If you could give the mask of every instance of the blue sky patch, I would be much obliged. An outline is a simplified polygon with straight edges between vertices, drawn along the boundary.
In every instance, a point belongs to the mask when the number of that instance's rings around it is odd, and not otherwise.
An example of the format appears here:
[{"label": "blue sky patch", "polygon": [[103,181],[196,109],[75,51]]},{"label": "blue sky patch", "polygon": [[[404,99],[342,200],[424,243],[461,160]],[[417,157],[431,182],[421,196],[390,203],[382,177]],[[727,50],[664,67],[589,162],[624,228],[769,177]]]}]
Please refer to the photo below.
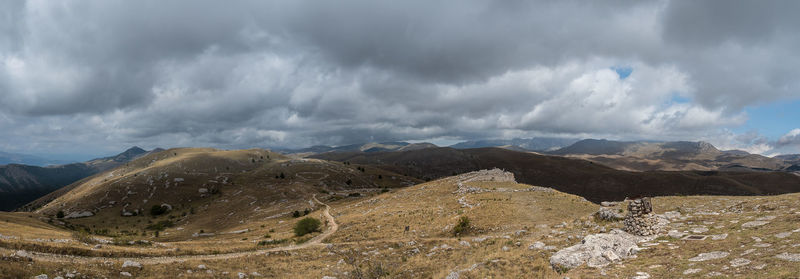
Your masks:
[{"label": "blue sky patch", "polygon": [[615,71],[618,75],[621,80],[623,80],[627,78],[633,72],[633,68],[628,66],[615,66],[610,68]]},{"label": "blue sky patch", "polygon": [[786,100],[759,106],[750,107],[746,107],[745,111],[748,115],[748,121],[743,125],[734,129],[735,132],[742,133],[748,131],[755,131],[773,140],[776,140],[793,129],[800,128],[800,123],[797,122],[800,120],[800,99],[794,100]]}]

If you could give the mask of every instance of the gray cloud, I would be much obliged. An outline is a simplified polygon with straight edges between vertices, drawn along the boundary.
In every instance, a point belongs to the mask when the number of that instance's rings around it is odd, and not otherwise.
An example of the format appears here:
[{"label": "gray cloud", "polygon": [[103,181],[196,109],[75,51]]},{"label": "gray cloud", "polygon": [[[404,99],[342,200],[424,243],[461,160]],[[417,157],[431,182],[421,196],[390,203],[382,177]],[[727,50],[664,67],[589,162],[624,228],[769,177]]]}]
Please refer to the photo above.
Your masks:
[{"label": "gray cloud", "polygon": [[[729,135],[726,129],[746,122],[743,107],[798,97],[798,35],[793,30],[797,23],[786,3],[652,1],[587,3],[574,1],[431,2],[427,1],[385,2],[352,0],[333,2],[289,1],[184,2],[136,1],[68,2],[6,1],[0,6],[0,129],[11,132],[0,136],[0,150],[114,150],[133,144],[148,146],[207,145],[226,148],[350,143],[367,141],[477,138],[546,135],[678,139],[729,138],[732,147],[766,144],[755,136]],[[621,80],[610,67],[631,66],[632,76]]]}]

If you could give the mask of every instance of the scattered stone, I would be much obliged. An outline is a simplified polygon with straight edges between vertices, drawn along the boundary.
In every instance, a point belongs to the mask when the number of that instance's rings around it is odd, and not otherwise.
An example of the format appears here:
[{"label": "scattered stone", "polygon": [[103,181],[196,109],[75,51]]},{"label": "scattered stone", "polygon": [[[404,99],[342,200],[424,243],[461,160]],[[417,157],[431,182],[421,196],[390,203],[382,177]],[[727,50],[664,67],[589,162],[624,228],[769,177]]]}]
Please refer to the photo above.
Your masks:
[{"label": "scattered stone", "polygon": [[337,279],[337,277],[329,276],[324,276],[320,279]]},{"label": "scattered stone", "polygon": [[688,269],[683,272],[684,275],[687,275],[699,273],[699,272],[703,270],[699,268],[696,268],[692,269]]},{"label": "scattered stone", "polygon": [[751,262],[750,260],[742,258],[737,258],[735,259],[730,261],[731,268],[732,267],[738,267],[750,264]]},{"label": "scattered stone", "polygon": [[772,244],[768,243],[760,243],[752,245],[755,247],[764,248],[772,246]]},{"label": "scattered stone", "polygon": [[781,239],[786,238],[790,236],[791,236],[792,232],[785,232],[781,233],[775,234],[775,237]]},{"label": "scattered stone", "polygon": [[669,211],[663,213],[663,216],[668,219],[673,220],[677,219],[681,217],[681,213],[676,211]]},{"label": "scattered stone", "polygon": [[143,268],[142,267],[141,263],[133,261],[125,260],[122,266],[122,268],[130,267],[141,268]]},{"label": "scattered stone", "polygon": [[706,227],[696,227],[698,228],[693,228],[690,230],[694,233],[703,233],[708,231],[709,229]]},{"label": "scattered stone", "polygon": [[75,211],[77,212],[72,212],[63,217],[65,219],[80,218],[93,216],[94,214],[93,212],[89,211],[83,211],[79,212]]},{"label": "scattered stone", "polygon": [[668,232],[668,236],[672,238],[679,239],[685,236],[687,234],[676,230],[671,230]]},{"label": "scattered stone", "polygon": [[30,254],[27,251],[23,250],[18,250],[11,256],[22,258],[31,258]]},{"label": "scattered stone", "polygon": [[745,251],[741,254],[740,255],[742,256],[747,255],[756,251],[756,249],[749,249]]},{"label": "scattered stone", "polygon": [[36,279],[47,279],[49,278],[47,274],[41,274],[34,277]]},{"label": "scattered stone", "polygon": [[551,266],[572,269],[585,263],[590,267],[602,267],[619,260],[633,257],[639,249],[636,237],[620,230],[614,230],[610,233],[595,234],[586,236],[581,243],[562,249],[551,256],[550,260]]},{"label": "scattered stone", "polygon": [[601,205],[605,207],[613,207],[619,204],[619,202],[614,202],[605,201],[601,202]]},{"label": "scattered stone", "polygon": [[201,264],[197,266],[197,268],[203,270],[208,268],[205,266],[205,265]]},{"label": "scattered stone", "polygon": [[123,276],[127,277],[131,277],[132,275],[131,273],[123,271],[124,272],[120,272],[120,275]]},{"label": "scattered stone", "polygon": [[697,256],[693,258],[690,258],[689,261],[697,262],[698,261],[703,261],[719,259],[727,257],[729,254],[728,252],[720,251],[713,251],[715,252],[702,253]]},{"label": "scattered stone", "polygon": [[632,279],[646,279],[650,278],[650,275],[648,273],[642,272],[636,272],[636,276],[632,277]]},{"label": "scattered stone", "polygon": [[752,228],[762,226],[767,224],[771,222],[767,221],[751,221],[749,222],[744,223],[740,226],[743,228]]},{"label": "scattered stone", "polygon": [[467,247],[471,247],[470,243],[467,241],[463,240],[458,243],[461,245]]},{"label": "scattered stone", "polygon": [[785,252],[781,254],[775,256],[776,258],[788,261],[795,262],[800,262],[800,254],[791,254],[787,252]]},{"label": "scattered stone", "polygon": [[712,240],[723,240],[727,238],[728,236],[728,234],[726,233],[722,233],[724,234],[711,235]]},{"label": "scattered stone", "polygon": [[751,268],[755,269],[760,270],[764,269],[767,265],[768,264],[759,264],[761,265],[756,265]]},{"label": "scattered stone", "polygon": [[610,208],[602,207],[593,215],[597,218],[601,220],[610,221],[617,221],[621,220],[625,218],[622,214],[617,212],[617,210]]},{"label": "scattered stone", "polygon": [[506,252],[510,250],[510,248],[506,246],[503,246],[502,249],[505,253]]},{"label": "scattered stone", "polygon": [[246,277],[246,274],[241,272],[237,272],[239,273],[237,274],[239,279],[242,279]]}]

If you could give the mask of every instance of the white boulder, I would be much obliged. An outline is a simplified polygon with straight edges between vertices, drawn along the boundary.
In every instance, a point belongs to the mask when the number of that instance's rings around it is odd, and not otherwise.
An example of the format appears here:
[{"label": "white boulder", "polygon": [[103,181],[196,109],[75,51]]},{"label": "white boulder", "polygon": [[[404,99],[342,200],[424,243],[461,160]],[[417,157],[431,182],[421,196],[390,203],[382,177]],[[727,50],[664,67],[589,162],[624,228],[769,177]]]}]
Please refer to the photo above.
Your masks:
[{"label": "white boulder", "polygon": [[620,230],[614,230],[610,233],[605,233],[589,235],[585,237],[581,243],[562,249],[551,256],[550,261],[551,266],[569,269],[573,269],[586,263],[590,267],[601,267],[606,266],[613,262],[628,258],[635,257],[635,253],[640,250],[637,244],[637,237]]}]

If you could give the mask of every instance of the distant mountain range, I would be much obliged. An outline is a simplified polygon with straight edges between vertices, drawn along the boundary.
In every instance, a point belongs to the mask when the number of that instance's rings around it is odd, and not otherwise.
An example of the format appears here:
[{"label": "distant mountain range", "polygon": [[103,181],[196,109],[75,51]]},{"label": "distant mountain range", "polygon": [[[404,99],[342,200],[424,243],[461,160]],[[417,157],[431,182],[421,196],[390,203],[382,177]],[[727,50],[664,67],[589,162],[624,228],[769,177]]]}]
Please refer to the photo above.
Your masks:
[{"label": "distant mountain range", "polygon": [[[522,151],[552,151],[572,144],[580,140],[578,139],[536,137],[526,139],[522,138],[508,139],[489,139],[466,141],[460,142],[448,147],[459,149],[465,149],[489,147],[497,147],[511,150]],[[332,146],[320,145],[299,149],[278,149],[275,151],[287,154],[298,154],[302,153],[311,154],[316,154],[330,152],[368,152],[401,151],[415,150],[439,147],[431,143],[385,142],[379,143],[365,143],[355,144],[333,147]]]},{"label": "distant mountain range", "polygon": [[527,139],[522,138],[508,139],[492,139],[468,141],[461,142],[450,146],[450,147],[458,149],[482,148],[487,147],[498,147],[512,150],[525,151],[550,151],[571,145],[579,141],[580,139],[562,138],[535,137]]},{"label": "distant mountain range", "polygon": [[84,162],[42,167],[19,164],[0,165],[0,211],[7,211],[12,210],[33,200],[64,186],[97,173],[114,168],[149,152],[138,147],[133,147],[115,156],[99,158]]},{"label": "distant mountain range", "polygon": [[374,143],[354,144],[334,147],[330,146],[320,145],[299,149],[277,149],[274,151],[286,154],[292,154],[309,153],[313,154],[331,152],[373,152],[396,151],[418,150],[419,149],[432,148],[439,147],[431,143],[419,143],[397,142],[383,142],[381,143]]},{"label": "distant mountain range", "polygon": [[789,155],[772,158],[739,150],[721,151],[708,142],[691,142],[687,141],[665,142],[643,141],[616,141],[592,139],[587,139],[576,142],[572,145],[547,153],[549,154],[584,159],[603,164],[617,169],[637,171],[666,170],[727,170],[750,171],[791,171],[790,167],[794,164],[791,160],[800,157],[799,155]]},{"label": "distant mountain range", "polygon": [[4,152],[0,151],[0,165],[13,164],[18,164],[38,166],[45,166],[49,165],[62,164],[66,163],[65,161],[48,159],[37,156],[25,154],[13,153]]}]

